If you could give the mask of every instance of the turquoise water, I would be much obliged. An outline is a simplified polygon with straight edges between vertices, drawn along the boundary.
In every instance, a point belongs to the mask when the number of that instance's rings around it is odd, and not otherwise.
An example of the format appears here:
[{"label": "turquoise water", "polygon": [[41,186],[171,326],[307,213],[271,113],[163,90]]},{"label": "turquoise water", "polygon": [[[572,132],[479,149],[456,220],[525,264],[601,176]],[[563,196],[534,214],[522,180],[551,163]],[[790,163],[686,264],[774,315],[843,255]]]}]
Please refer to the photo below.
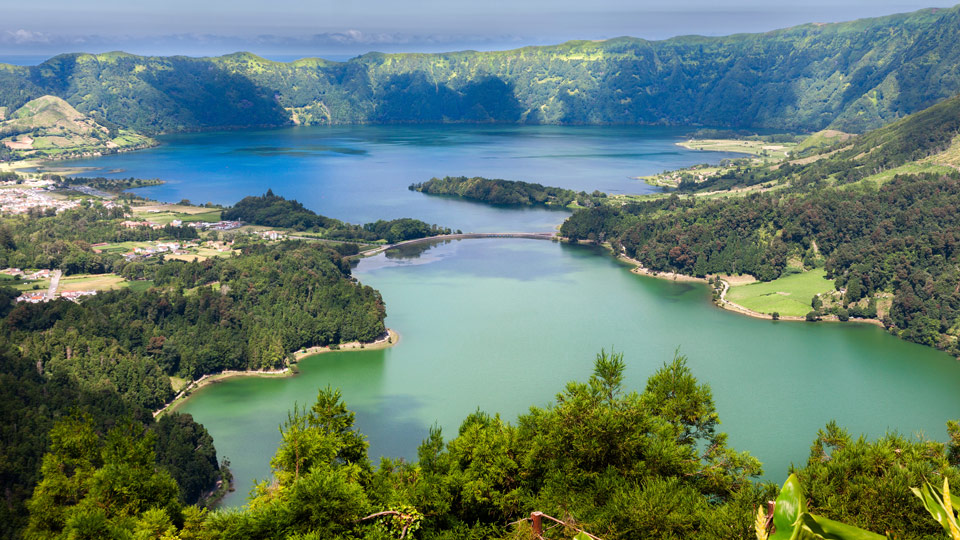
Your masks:
[{"label": "turquoise water", "polygon": [[534,182],[590,192],[596,189],[609,193],[644,193],[656,190],[634,177],[735,156],[731,154],[689,151],[675,145],[689,130],[650,127],[456,126],[407,126],[319,127],[179,135],[162,138],[162,147],[70,163],[98,169],[85,174],[118,177],[162,178],[167,184],[136,190],[142,195],[172,203],[185,198],[197,203],[232,204],[244,196],[263,193],[270,187],[277,194],[297,199],[321,214],[356,223],[412,216],[428,222],[472,232],[509,231],[550,231],[567,217],[566,211],[495,208],[454,199],[432,197],[407,190],[408,185],[438,176],[481,176]]},{"label": "turquoise water", "polygon": [[[428,249],[422,246],[363,260],[355,271],[360,280],[380,290],[387,304],[388,325],[402,334],[400,344],[388,350],[327,354],[304,360],[299,376],[281,379],[237,378],[203,388],[181,407],[210,429],[221,455],[230,458],[239,488],[224,504],[242,505],[254,479],[269,476],[269,461],[279,441],[278,427],[295,403],[310,404],[325,385],[340,388],[370,441],[371,455],[415,458],[417,445],[434,423],[453,435],[463,417],[479,408],[513,419],[533,405],[546,405],[568,381],[588,378],[596,352],[611,347],[626,354],[628,388],[641,391],[647,377],[679,350],[687,356],[696,377],[711,385],[720,416],[734,448],[750,451],[764,462],[767,478],[782,483],[790,463],[803,463],[818,429],[834,418],[854,433],[878,436],[889,430],[945,439],[945,421],[960,411],[960,370],[952,357],[895,338],[870,325],[774,322],[743,317],[711,306],[705,285],[662,281],[634,275],[603,251],[536,240],[483,239],[449,242]],[[168,183],[138,191],[159,200],[229,203],[270,188],[326,215],[354,222],[409,216],[467,231],[541,231],[554,229],[568,214],[564,211],[493,207],[407,191],[408,184],[443,175],[476,175],[531,181],[588,191],[640,193],[654,189],[632,178],[701,162],[715,162],[729,155],[688,151],[675,146],[686,130],[631,127],[380,126],[376,127],[307,128],[166,136],[162,147],[73,163],[98,168],[92,174],[166,179]]]},{"label": "turquoise water", "polygon": [[901,341],[870,325],[773,322],[740,316],[711,306],[705,285],[662,281],[629,273],[624,265],[595,249],[534,240],[458,240],[407,254],[390,253],[362,261],[355,272],[361,281],[382,291],[388,310],[387,324],[401,334],[400,343],[388,350],[326,354],[303,360],[297,377],[278,379],[236,378],[200,390],[182,408],[211,430],[220,453],[231,458],[239,487],[224,504],[242,505],[254,478],[269,477],[269,461],[279,440],[278,427],[294,403],[310,404],[325,385],[341,388],[348,406],[357,412],[357,425],[369,438],[373,460],[382,455],[416,459],[416,448],[434,422],[453,435],[464,417],[479,408],[513,420],[533,405],[547,405],[569,380],[584,380],[590,375],[595,354],[603,347],[624,352],[628,367],[626,386],[641,392],[648,377],[680,348],[699,380],[711,385],[720,418],[734,448],[750,451],[764,462],[767,479],[783,482],[789,463],[804,463],[817,431],[833,418],[856,434],[880,435],[889,430],[945,439],[945,423],[960,407],[960,370],[951,356]]}]

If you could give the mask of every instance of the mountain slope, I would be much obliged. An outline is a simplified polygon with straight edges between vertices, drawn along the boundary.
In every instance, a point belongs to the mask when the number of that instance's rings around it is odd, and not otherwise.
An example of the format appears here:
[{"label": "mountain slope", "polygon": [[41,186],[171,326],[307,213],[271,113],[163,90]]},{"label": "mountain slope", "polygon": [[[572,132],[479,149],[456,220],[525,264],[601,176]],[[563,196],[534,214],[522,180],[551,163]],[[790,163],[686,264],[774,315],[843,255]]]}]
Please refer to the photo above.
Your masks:
[{"label": "mountain slope", "polygon": [[81,113],[61,98],[48,95],[32,100],[15,111],[6,119],[0,122],[0,143],[21,156],[34,155],[54,156],[87,152],[101,152],[153,144],[150,139],[126,130],[119,130],[114,126],[108,127]]},{"label": "mountain slope", "polygon": [[84,114],[96,111],[112,122],[147,133],[259,125],[425,122],[511,122],[574,124],[655,124],[769,127],[813,131],[829,127],[848,132],[863,132],[922,109],[960,91],[960,6],[837,24],[810,24],[768,33],[712,37],[687,36],[657,42],[628,38],[491,52],[469,51],[439,54],[369,54],[341,63],[315,59],[279,64],[245,52],[216,58],[142,57],[121,53],[60,55],[34,67],[0,66],[0,105],[13,109],[45,93],[62,97]]},{"label": "mountain slope", "polygon": [[616,251],[640,261],[649,270],[703,276],[710,274],[749,274],[764,282],[822,267],[837,289],[797,300],[811,306],[810,320],[822,316],[879,318],[890,331],[907,340],[939,348],[960,356],[960,217],[960,95],[886,126],[838,143],[819,154],[777,166],[737,167],[697,185],[681,184],[681,189],[704,192],[709,196],[679,197],[675,194],[619,206],[608,206],[575,212],[560,228],[566,238],[609,241]]}]

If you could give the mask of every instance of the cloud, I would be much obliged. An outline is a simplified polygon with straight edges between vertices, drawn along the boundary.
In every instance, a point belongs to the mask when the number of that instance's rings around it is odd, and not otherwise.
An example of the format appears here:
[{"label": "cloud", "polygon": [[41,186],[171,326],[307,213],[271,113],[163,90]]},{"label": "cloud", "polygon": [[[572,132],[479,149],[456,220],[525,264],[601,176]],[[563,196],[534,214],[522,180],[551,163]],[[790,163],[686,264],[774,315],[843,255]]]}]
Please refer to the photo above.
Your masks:
[{"label": "cloud", "polygon": [[6,31],[0,34],[0,42],[19,45],[36,44],[43,44],[50,43],[51,39],[47,34],[21,29],[13,31]]}]

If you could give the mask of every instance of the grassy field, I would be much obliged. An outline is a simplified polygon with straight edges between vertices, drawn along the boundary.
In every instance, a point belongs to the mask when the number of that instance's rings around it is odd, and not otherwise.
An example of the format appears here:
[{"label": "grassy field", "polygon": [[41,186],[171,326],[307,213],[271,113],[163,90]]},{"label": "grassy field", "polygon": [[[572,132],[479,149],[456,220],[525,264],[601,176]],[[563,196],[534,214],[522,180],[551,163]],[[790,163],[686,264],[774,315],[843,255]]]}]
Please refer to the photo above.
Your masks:
[{"label": "grassy field", "polygon": [[825,272],[822,268],[809,271],[785,276],[770,282],[761,282],[731,287],[728,292],[726,298],[730,301],[751,310],[763,313],[770,314],[777,312],[782,316],[803,316],[812,310],[811,302],[814,295],[833,290],[834,286],[833,280],[825,279]]},{"label": "grassy field", "polygon": [[823,149],[840,142],[850,139],[853,135],[836,130],[827,129],[812,134],[797,145],[794,150],[797,154],[808,150],[816,150]]},{"label": "grassy field", "polygon": [[165,259],[170,260],[178,260],[190,262],[195,259],[200,262],[212,257],[229,257],[235,253],[239,254],[239,250],[219,251],[215,249],[207,247],[200,247],[196,248],[189,248],[185,254],[165,254]]},{"label": "grassy field", "polygon": [[173,204],[148,204],[131,208],[135,218],[150,221],[164,225],[174,220],[191,221],[216,222],[221,220],[221,209]]},{"label": "grassy field", "polygon": [[17,280],[12,276],[0,274],[0,286],[10,286],[21,292],[40,291],[45,291],[49,288],[50,280],[39,280],[33,281],[21,280]]},{"label": "grassy field", "polygon": [[127,288],[135,292],[141,292],[147,290],[155,285],[152,280],[137,280],[135,281],[131,281],[125,282]]},{"label": "grassy field", "polygon": [[95,248],[99,250],[103,253],[124,253],[133,252],[135,248],[147,248],[154,244],[150,242],[128,241],[127,242],[111,243],[104,246],[99,246]]},{"label": "grassy field", "polygon": [[20,281],[12,284],[11,286],[21,292],[42,291],[46,292],[50,285],[50,279],[45,280],[29,281]]},{"label": "grassy field", "polygon": [[877,174],[872,175],[855,182],[841,186],[842,188],[847,189],[854,187],[864,187],[869,186],[876,188],[891,180],[897,175],[930,173],[939,174],[946,174],[954,170],[947,166],[929,162],[919,161],[921,162],[910,162],[895,168],[890,169]]},{"label": "grassy field", "polygon": [[88,274],[77,274],[79,275],[63,276],[60,281],[58,292],[63,292],[93,290],[101,291],[118,289],[126,286],[125,280],[121,277],[115,274],[98,274],[94,275]]},{"label": "grassy field", "polygon": [[780,160],[786,158],[791,150],[797,144],[791,143],[774,143],[761,141],[724,139],[692,139],[678,144],[683,147],[692,150],[698,150],[740,153]]},{"label": "grassy field", "polygon": [[195,212],[191,213],[181,212],[140,212],[134,211],[135,218],[146,220],[163,225],[168,224],[174,220],[180,220],[186,222],[198,221],[207,222],[219,222],[222,210],[216,209],[203,209],[203,212]]}]

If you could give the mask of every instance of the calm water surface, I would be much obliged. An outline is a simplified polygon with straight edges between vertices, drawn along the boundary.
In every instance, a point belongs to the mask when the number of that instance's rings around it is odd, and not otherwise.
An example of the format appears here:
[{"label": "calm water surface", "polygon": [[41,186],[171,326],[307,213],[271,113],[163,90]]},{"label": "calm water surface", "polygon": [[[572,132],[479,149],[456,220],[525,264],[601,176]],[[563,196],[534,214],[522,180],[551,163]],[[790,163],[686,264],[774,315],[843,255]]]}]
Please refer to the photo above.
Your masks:
[{"label": "calm water surface", "polygon": [[[221,455],[231,459],[239,488],[225,504],[242,505],[254,479],[265,478],[280,436],[277,429],[294,403],[312,404],[320,387],[340,387],[370,442],[372,456],[416,457],[416,446],[435,422],[454,435],[462,418],[479,408],[513,419],[533,405],[546,405],[568,381],[588,378],[595,354],[604,347],[626,352],[628,388],[641,391],[647,378],[680,348],[699,379],[711,385],[723,425],[736,449],[751,451],[764,462],[768,479],[781,482],[790,463],[803,463],[818,429],[833,418],[855,433],[877,436],[891,429],[945,439],[945,421],[960,409],[960,370],[952,357],[897,340],[874,326],[775,322],[746,318],[712,307],[705,286],[661,281],[634,275],[601,251],[534,240],[466,240],[363,260],[356,276],[381,291],[388,307],[387,324],[402,334],[401,344],[389,350],[328,354],[304,360],[298,377],[279,379],[237,378],[199,390],[182,408],[210,429]],[[407,185],[443,175],[477,175],[538,182],[580,190],[637,193],[653,190],[633,177],[729,157],[723,154],[686,151],[674,145],[687,130],[605,127],[383,126],[379,127],[306,128],[167,136],[159,148],[74,163],[99,169],[92,174],[166,179],[169,183],[139,191],[157,200],[229,203],[270,188],[321,213],[355,223],[407,216],[468,231],[550,231],[568,215],[564,211],[500,208],[409,192]]]},{"label": "calm water surface", "polygon": [[192,414],[212,432],[219,452],[231,459],[239,488],[224,504],[242,505],[254,478],[266,478],[279,438],[278,427],[294,403],[312,404],[319,389],[328,385],[342,389],[347,405],[357,412],[357,425],[369,438],[373,460],[382,455],[416,459],[416,448],[434,422],[452,436],[465,416],[479,408],[513,419],[533,405],[547,405],[569,380],[584,380],[590,375],[595,354],[602,348],[624,351],[628,365],[626,386],[641,392],[647,378],[680,348],[699,380],[711,385],[723,426],[735,448],[752,452],[764,462],[768,479],[783,481],[789,463],[803,463],[818,429],[834,418],[854,433],[878,436],[891,429],[945,439],[945,420],[955,417],[960,403],[960,370],[951,357],[895,338],[870,325],[813,324],[763,321],[724,312],[710,305],[706,286],[662,281],[635,275],[601,251],[543,241],[484,239],[445,243],[421,253],[389,254],[361,261],[355,275],[382,292],[388,309],[387,324],[402,334],[400,344],[388,350],[319,355],[302,361],[298,377],[279,379],[237,378],[200,390],[179,410]]},{"label": "calm water surface", "polygon": [[463,231],[549,231],[565,219],[567,212],[542,209],[494,208],[460,200],[427,196],[407,189],[411,183],[422,182],[436,176],[479,176],[527,181],[591,192],[596,189],[609,193],[645,193],[655,189],[634,178],[735,155],[722,153],[689,151],[675,145],[691,130],[642,127],[478,126],[371,126],[363,127],[310,127],[256,131],[192,134],[163,137],[161,147],[89,160],[74,161],[69,164],[98,168],[87,174],[120,177],[162,178],[167,184],[137,190],[144,196],[173,203],[185,198],[197,203],[211,202],[231,205],[242,197],[272,189],[275,193],[298,200],[318,213],[356,223],[409,216]]}]

